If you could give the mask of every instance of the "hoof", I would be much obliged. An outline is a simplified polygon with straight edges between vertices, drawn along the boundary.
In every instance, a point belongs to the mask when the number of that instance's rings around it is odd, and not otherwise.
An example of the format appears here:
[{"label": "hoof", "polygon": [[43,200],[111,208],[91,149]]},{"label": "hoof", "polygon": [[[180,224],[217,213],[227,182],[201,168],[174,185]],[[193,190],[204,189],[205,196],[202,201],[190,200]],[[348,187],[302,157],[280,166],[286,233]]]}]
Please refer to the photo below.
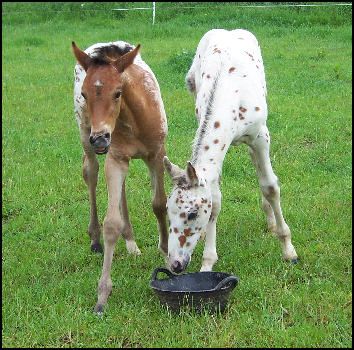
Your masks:
[{"label": "hoof", "polygon": [[103,312],[104,308],[102,304],[97,304],[94,309],[94,311],[98,316],[102,316],[103,314]]},{"label": "hoof", "polygon": [[293,264],[297,264],[298,262],[298,258],[293,258],[295,259],[291,259],[291,263]]},{"label": "hoof", "polygon": [[93,243],[91,246],[91,251],[95,253],[103,253],[103,249],[101,244],[99,243]]}]

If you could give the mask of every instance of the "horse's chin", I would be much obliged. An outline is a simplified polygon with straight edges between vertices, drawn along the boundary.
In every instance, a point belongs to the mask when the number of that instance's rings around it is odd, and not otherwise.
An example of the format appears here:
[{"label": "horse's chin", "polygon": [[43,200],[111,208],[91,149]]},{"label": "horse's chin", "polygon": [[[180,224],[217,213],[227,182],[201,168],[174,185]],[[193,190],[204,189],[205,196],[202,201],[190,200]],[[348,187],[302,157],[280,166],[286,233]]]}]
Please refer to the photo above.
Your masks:
[{"label": "horse's chin", "polygon": [[102,155],[107,153],[109,149],[109,146],[105,147],[103,147],[97,148],[95,149],[95,153],[98,155]]}]

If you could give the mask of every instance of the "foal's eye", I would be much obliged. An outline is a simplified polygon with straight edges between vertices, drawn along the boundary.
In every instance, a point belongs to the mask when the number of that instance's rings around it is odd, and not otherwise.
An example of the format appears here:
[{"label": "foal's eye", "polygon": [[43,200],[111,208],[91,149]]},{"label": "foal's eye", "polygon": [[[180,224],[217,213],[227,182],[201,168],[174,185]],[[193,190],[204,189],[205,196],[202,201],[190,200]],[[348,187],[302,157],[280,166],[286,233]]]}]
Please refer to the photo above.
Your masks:
[{"label": "foal's eye", "polygon": [[82,92],[81,91],[81,96],[85,99],[87,99],[86,94]]},{"label": "foal's eye", "polygon": [[116,98],[114,99],[119,99],[121,95],[121,91],[117,91],[114,96]]},{"label": "foal's eye", "polygon": [[194,220],[197,216],[197,212],[195,211],[196,212],[192,212],[188,214],[188,220]]}]

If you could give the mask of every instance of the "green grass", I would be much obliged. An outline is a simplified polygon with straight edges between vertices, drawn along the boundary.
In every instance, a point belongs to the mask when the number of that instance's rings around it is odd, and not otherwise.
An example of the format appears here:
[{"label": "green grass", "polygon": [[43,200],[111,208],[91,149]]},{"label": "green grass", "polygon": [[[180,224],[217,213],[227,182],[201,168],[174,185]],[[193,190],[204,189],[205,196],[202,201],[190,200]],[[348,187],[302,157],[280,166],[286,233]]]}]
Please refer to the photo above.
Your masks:
[{"label": "green grass", "polygon": [[[198,9],[168,9],[166,4],[158,4],[156,24],[152,27],[150,11],[110,12],[117,3],[89,3],[83,11],[78,3],[4,3],[2,19],[2,94],[2,162],[3,205],[2,210],[2,347],[352,347],[352,250],[351,245],[352,217],[352,144],[352,32],[351,7],[285,8],[260,9],[241,8],[231,3]],[[223,315],[215,316],[189,314],[173,315],[161,307],[149,287],[149,279],[154,268],[165,264],[157,249],[158,239],[156,221],[151,209],[151,193],[148,172],[141,160],[132,161],[127,182],[131,219],[142,256],[135,258],[127,254],[123,240],[118,241],[112,269],[113,291],[102,320],[92,313],[102,265],[102,256],[90,253],[87,233],[89,207],[86,187],[81,177],[81,148],[73,110],[73,67],[75,62],[70,46],[72,39],[83,49],[96,42],[123,40],[142,45],[142,55],[159,80],[169,124],[167,148],[169,159],[183,167],[191,155],[191,145],[196,128],[193,99],[184,86],[184,78],[200,38],[208,29],[217,28],[246,28],[256,34],[262,49],[268,83],[269,127],[272,137],[271,159],[282,186],[282,204],[285,217],[293,233],[293,242],[300,257],[300,264],[293,266],[282,261],[279,243],[267,232],[256,177],[245,147],[231,148],[224,162],[222,184],[223,203],[218,225],[218,261],[214,270],[234,273],[240,277],[240,283],[231,296],[228,309]],[[104,178],[101,171],[98,189],[99,216],[103,219],[108,204]],[[197,271],[200,267],[203,246],[199,244],[188,271]],[[166,192],[170,191],[172,183],[166,178]],[[100,158],[101,170],[105,158]]]}]

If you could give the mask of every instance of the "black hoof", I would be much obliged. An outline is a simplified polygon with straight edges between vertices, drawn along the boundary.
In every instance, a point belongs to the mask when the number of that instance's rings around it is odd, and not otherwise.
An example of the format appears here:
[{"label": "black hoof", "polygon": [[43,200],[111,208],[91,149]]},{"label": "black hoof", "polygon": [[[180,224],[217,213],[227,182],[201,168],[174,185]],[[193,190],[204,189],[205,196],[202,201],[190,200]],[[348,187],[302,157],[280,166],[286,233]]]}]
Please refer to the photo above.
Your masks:
[{"label": "black hoof", "polygon": [[99,304],[95,306],[94,311],[94,312],[100,316],[102,316],[104,308],[102,304]]},{"label": "black hoof", "polygon": [[95,253],[103,253],[103,249],[100,243],[95,243],[91,245],[91,251]]},{"label": "black hoof", "polygon": [[298,258],[294,258],[296,259],[292,259],[291,262],[293,264],[297,264],[298,262]]}]

